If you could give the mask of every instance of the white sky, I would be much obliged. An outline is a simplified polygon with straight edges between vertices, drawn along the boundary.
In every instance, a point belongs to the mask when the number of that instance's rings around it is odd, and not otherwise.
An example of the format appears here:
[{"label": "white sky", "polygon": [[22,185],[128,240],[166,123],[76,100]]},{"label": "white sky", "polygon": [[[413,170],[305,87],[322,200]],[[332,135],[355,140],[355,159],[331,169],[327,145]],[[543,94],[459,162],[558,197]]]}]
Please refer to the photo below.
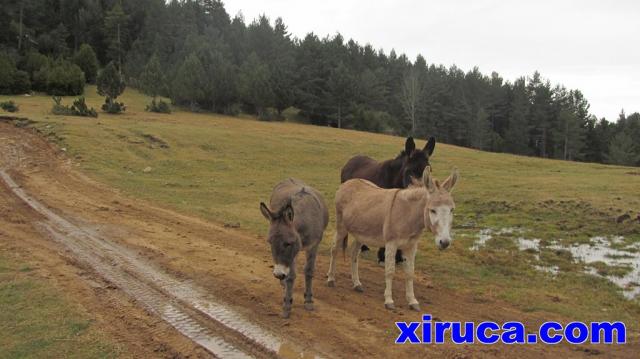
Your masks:
[{"label": "white sky", "polygon": [[581,1],[561,0],[552,1],[438,0],[415,1],[411,0],[326,0],[322,1],[284,0],[225,0],[225,7],[232,17],[241,11],[247,23],[263,13],[273,20],[282,17],[291,34],[300,38],[310,31],[322,37],[340,32],[346,40],[352,38],[362,45],[369,43],[376,49],[384,49],[387,54],[394,48],[398,54],[405,53],[412,61],[419,52],[430,63],[449,65],[455,64],[466,72],[476,65],[487,75],[494,71],[511,81],[522,75],[531,75],[536,69],[553,84],[560,83],[570,89],[576,88],[582,91],[591,104],[591,114],[614,121],[623,107],[627,114],[640,110],[640,0]]}]

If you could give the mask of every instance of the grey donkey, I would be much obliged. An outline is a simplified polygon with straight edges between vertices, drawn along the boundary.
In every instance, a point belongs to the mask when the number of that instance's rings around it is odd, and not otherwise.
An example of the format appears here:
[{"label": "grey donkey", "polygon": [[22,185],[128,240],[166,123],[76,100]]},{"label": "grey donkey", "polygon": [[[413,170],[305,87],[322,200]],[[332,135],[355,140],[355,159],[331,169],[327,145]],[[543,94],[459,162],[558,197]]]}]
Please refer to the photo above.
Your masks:
[{"label": "grey donkey", "polygon": [[273,189],[269,207],[261,201],[260,206],[261,212],[270,223],[268,238],[274,263],[273,275],[280,280],[284,288],[283,318],[288,318],[291,312],[293,283],[296,277],[295,264],[298,253],[303,249],[306,253],[306,261],[304,269],[305,279],[305,299],[304,306],[306,310],[313,310],[312,282],[315,268],[315,264],[318,248],[328,223],[328,210],[322,195],[316,190],[297,179],[289,178],[277,184]]}]

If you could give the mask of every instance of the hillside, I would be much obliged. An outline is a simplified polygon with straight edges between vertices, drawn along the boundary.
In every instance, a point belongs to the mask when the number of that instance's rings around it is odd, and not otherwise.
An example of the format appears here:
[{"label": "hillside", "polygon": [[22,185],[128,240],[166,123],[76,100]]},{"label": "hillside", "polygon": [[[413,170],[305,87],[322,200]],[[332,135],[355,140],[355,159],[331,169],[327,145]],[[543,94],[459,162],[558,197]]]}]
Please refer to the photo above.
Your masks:
[{"label": "hillside", "polygon": [[[505,302],[523,312],[581,320],[622,320],[637,335],[640,310],[638,268],[621,259],[635,258],[640,250],[640,221],[635,219],[640,212],[640,171],[636,168],[550,160],[484,152],[438,143],[431,161],[436,178],[444,178],[453,166],[459,167],[461,179],[454,193],[457,206],[455,222],[455,242],[447,251],[436,251],[430,239],[421,243],[418,264],[420,274],[428,277],[433,287],[454,291],[478,303]],[[176,111],[170,115],[152,114],[143,111],[147,98],[129,88],[121,99],[127,106],[126,114],[114,116],[101,113],[98,119],[54,116],[48,113],[53,101],[46,96],[10,97],[21,107],[17,116],[29,118],[33,123],[17,123],[35,128],[62,149],[80,171],[95,180],[120,190],[123,194],[229,227],[246,235],[264,237],[266,224],[258,209],[258,202],[268,199],[272,186],[284,177],[298,177],[319,189],[330,203],[330,212],[342,165],[354,154],[366,154],[378,159],[392,158],[402,149],[404,139],[385,135],[281,122],[260,122],[247,117],[236,118],[210,114]],[[86,91],[88,105],[99,108],[102,100],[91,86]],[[598,249],[624,252],[625,258],[606,257]],[[332,221],[323,243],[325,256],[333,231]],[[627,212],[632,218],[620,224],[615,219]],[[583,258],[579,248],[594,252]]]}]

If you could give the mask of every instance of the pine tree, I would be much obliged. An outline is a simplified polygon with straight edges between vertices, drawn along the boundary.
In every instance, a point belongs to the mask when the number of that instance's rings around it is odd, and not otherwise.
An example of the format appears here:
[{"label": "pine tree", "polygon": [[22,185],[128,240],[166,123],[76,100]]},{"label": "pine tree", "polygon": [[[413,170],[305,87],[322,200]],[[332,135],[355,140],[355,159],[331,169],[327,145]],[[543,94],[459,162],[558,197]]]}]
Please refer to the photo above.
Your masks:
[{"label": "pine tree", "polygon": [[562,107],[558,115],[558,124],[559,128],[553,133],[557,136],[556,144],[561,148],[559,152],[564,160],[571,160],[575,153],[580,150],[581,142],[578,142],[580,134],[579,133],[580,129],[577,125],[577,116],[571,107]]},{"label": "pine tree", "polygon": [[424,118],[421,122],[421,127],[425,135],[436,136],[439,141],[449,142],[450,139],[446,130],[445,121],[446,113],[449,112],[446,106],[451,90],[448,78],[447,70],[442,66],[431,65],[425,75],[423,89],[423,100]]},{"label": "pine tree", "polygon": [[224,7],[223,1],[219,0],[202,0],[203,8],[205,13],[208,17],[212,26],[218,29],[223,29],[227,27],[230,23],[230,18]]},{"label": "pine tree", "polygon": [[156,103],[156,97],[166,91],[166,80],[163,69],[160,64],[158,56],[154,54],[147,63],[140,77],[139,85],[143,93],[152,97],[152,101],[146,108],[147,111],[164,113],[170,113],[171,111],[169,104],[161,100]]},{"label": "pine tree", "polygon": [[301,109],[301,115],[310,119],[310,123],[327,125],[328,110],[324,100],[328,91],[327,86],[328,79],[326,65],[323,58],[323,44],[315,34],[308,34],[299,44],[296,54],[297,77],[296,106]]},{"label": "pine tree", "polygon": [[140,88],[143,93],[152,97],[155,102],[156,97],[166,90],[166,79],[158,57],[155,53],[147,63],[140,78]]},{"label": "pine tree", "polygon": [[128,24],[128,17],[125,13],[122,7],[121,1],[116,1],[113,7],[105,14],[104,23],[104,30],[108,45],[108,49],[107,54],[110,60],[115,61],[117,65],[118,71],[122,71],[123,58],[125,54],[125,47],[128,37],[127,22]]},{"label": "pine tree", "polygon": [[385,74],[383,69],[379,68],[375,71],[366,68],[360,75],[356,84],[357,101],[363,104],[368,108],[379,110],[385,109],[386,96],[388,95],[388,90],[384,81]]},{"label": "pine tree", "polygon": [[487,112],[482,108],[477,111],[478,112],[473,115],[469,123],[468,132],[468,142],[470,147],[478,149],[485,149],[491,140],[492,131],[491,130]]},{"label": "pine tree", "polygon": [[0,54],[0,95],[8,94],[12,94],[12,87],[13,79],[17,70],[15,65],[9,57]]},{"label": "pine tree", "polygon": [[567,160],[573,160],[581,157],[584,146],[585,128],[587,120],[584,107],[588,108],[588,104],[583,99],[581,93],[572,91],[567,92],[564,88],[559,87],[554,90],[555,94],[555,98],[554,102],[558,108],[556,126],[553,130],[554,140],[556,151],[555,157]]},{"label": "pine tree", "polygon": [[266,109],[274,104],[274,94],[270,82],[270,72],[268,67],[260,59],[256,53],[252,53],[243,64],[240,68],[239,77],[239,90],[240,96],[245,103],[249,106],[249,110],[261,117],[266,115]]},{"label": "pine tree", "polygon": [[328,78],[329,100],[335,112],[334,112],[338,128],[342,128],[343,124],[342,122],[346,111],[346,107],[351,103],[354,92],[354,82],[347,66],[341,61],[336,68],[332,70]]},{"label": "pine tree", "polygon": [[56,57],[63,57],[67,56],[69,49],[67,43],[67,39],[69,36],[66,26],[62,23],[58,23],[57,26],[49,31],[41,33],[37,38],[36,43],[40,52],[46,54]]},{"label": "pine tree", "polygon": [[410,122],[410,135],[415,137],[417,126],[417,117],[420,104],[422,99],[422,82],[420,76],[419,70],[413,67],[412,67],[404,74],[400,95],[400,100],[405,117]]},{"label": "pine tree", "polygon": [[551,141],[550,141],[553,124],[552,103],[552,93],[549,81],[544,82],[539,74],[536,70],[527,87],[530,99],[529,100],[531,104],[529,114],[534,143],[538,155],[542,157],[548,157]]},{"label": "pine tree", "polygon": [[628,133],[621,131],[614,136],[611,141],[609,147],[609,152],[607,158],[607,162],[613,164],[632,166],[638,165],[640,161],[640,156],[635,147],[636,145],[631,137]]},{"label": "pine tree", "polygon": [[520,77],[512,84],[508,123],[508,127],[505,133],[505,149],[509,152],[517,154],[526,155],[530,154],[528,116],[529,118],[529,103],[526,90],[525,79]]},{"label": "pine tree", "polygon": [[123,93],[126,86],[124,81],[118,70],[116,68],[113,61],[110,61],[107,65],[100,73],[97,79],[97,86],[98,94],[105,97],[105,103],[102,107],[104,111],[111,113],[119,113],[125,110],[124,104],[116,102],[117,97]]},{"label": "pine tree", "polygon": [[173,82],[172,97],[176,102],[180,103],[187,102],[190,106],[191,110],[196,110],[198,102],[204,98],[203,81],[205,77],[205,73],[202,64],[197,56],[192,53],[184,60],[179,69]]},{"label": "pine tree", "polygon": [[442,99],[444,110],[442,116],[441,129],[446,135],[450,143],[465,146],[469,146],[469,139],[468,135],[471,122],[475,121],[477,112],[474,112],[470,99],[466,94],[465,73],[454,65],[448,69],[449,76],[447,80],[449,87],[449,92],[444,94]]},{"label": "pine tree", "polygon": [[225,50],[227,49],[215,47],[211,45],[204,45],[197,54],[203,69],[205,77],[201,80],[204,98],[201,104],[211,110],[223,113],[234,113],[233,105],[237,100],[237,69],[230,60],[231,55],[225,55],[229,52]]},{"label": "pine tree", "polygon": [[270,64],[271,74],[270,80],[274,96],[274,106],[280,116],[285,109],[293,105],[295,98],[296,83],[295,80],[295,64],[294,47],[286,28],[285,24],[281,18],[277,18],[274,27],[274,44],[273,59]]},{"label": "pine tree", "polygon": [[477,67],[475,67],[464,75],[464,80],[462,84],[462,97],[459,101],[466,105],[468,109],[468,114],[463,123],[465,127],[462,143],[471,147],[484,150],[491,148],[493,143],[499,143],[497,134],[494,133],[487,109],[490,105],[490,91],[491,83],[489,79],[481,73]]},{"label": "pine tree", "polygon": [[81,68],[85,75],[86,81],[89,83],[93,83],[95,82],[98,70],[98,63],[96,55],[91,46],[87,44],[82,44],[79,49],[74,56],[73,62]]},{"label": "pine tree", "polygon": [[505,134],[508,128],[509,112],[509,87],[498,73],[492,72],[486,95],[486,109],[491,129],[493,133],[488,149],[499,152],[505,151]]},{"label": "pine tree", "polygon": [[571,90],[573,108],[576,115],[576,121],[574,124],[575,131],[572,137],[573,141],[573,145],[569,146],[572,151],[570,158],[573,160],[584,160],[585,156],[585,150],[587,146],[586,136],[589,123],[593,121],[593,120],[589,112],[590,105],[580,90]]}]

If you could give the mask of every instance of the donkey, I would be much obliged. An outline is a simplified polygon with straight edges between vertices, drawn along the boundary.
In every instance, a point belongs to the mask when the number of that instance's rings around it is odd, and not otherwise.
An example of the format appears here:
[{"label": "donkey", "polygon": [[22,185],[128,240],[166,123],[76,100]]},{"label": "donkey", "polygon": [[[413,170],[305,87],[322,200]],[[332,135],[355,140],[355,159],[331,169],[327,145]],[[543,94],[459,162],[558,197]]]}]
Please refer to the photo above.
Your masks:
[{"label": "donkey", "polygon": [[328,223],[328,210],[322,195],[316,190],[298,179],[290,178],[277,184],[272,191],[269,208],[264,202],[260,202],[260,209],[263,215],[270,223],[268,238],[274,263],[273,275],[280,280],[284,288],[283,318],[288,318],[291,312],[293,283],[296,277],[295,266],[296,258],[300,250],[304,250],[306,254],[306,261],[304,269],[305,279],[305,299],[304,306],[306,310],[313,310],[312,287],[312,279],[314,274],[317,251]]},{"label": "donkey", "polygon": [[[416,146],[412,137],[408,137],[405,143],[405,149],[395,159],[379,162],[367,156],[359,155],[352,158],[346,163],[341,172],[341,184],[352,178],[362,178],[370,181],[382,188],[407,188],[411,182],[411,178],[420,178],[426,166],[429,166],[429,157],[432,155],[435,148],[436,141],[434,137],[430,137],[422,150],[416,150]],[[380,248],[378,252],[378,262],[382,264],[385,260],[385,248]],[[402,252],[398,250],[394,262],[399,263],[403,261]],[[368,250],[368,246],[363,246],[362,250]]]},{"label": "donkey", "polygon": [[384,294],[386,309],[395,309],[392,295],[392,280],[396,269],[392,261],[397,249],[401,248],[407,251],[407,260],[404,266],[406,277],[406,296],[410,309],[420,311],[419,304],[415,297],[413,287],[415,257],[419,239],[424,229],[428,228],[435,235],[435,242],[439,249],[446,249],[452,241],[450,229],[451,229],[455,205],[451,193],[459,177],[456,168],[442,184],[432,178],[429,166],[424,169],[422,181],[416,180],[406,189],[382,189],[369,181],[360,179],[350,180],[341,185],[336,194],[336,232],[331,252],[330,266],[328,274],[328,286],[335,286],[336,257],[340,241],[343,255],[346,250],[349,232],[355,237],[351,252],[351,267],[353,287],[356,291],[363,292],[358,272],[358,258],[362,244],[386,247],[385,275],[386,287]]}]

